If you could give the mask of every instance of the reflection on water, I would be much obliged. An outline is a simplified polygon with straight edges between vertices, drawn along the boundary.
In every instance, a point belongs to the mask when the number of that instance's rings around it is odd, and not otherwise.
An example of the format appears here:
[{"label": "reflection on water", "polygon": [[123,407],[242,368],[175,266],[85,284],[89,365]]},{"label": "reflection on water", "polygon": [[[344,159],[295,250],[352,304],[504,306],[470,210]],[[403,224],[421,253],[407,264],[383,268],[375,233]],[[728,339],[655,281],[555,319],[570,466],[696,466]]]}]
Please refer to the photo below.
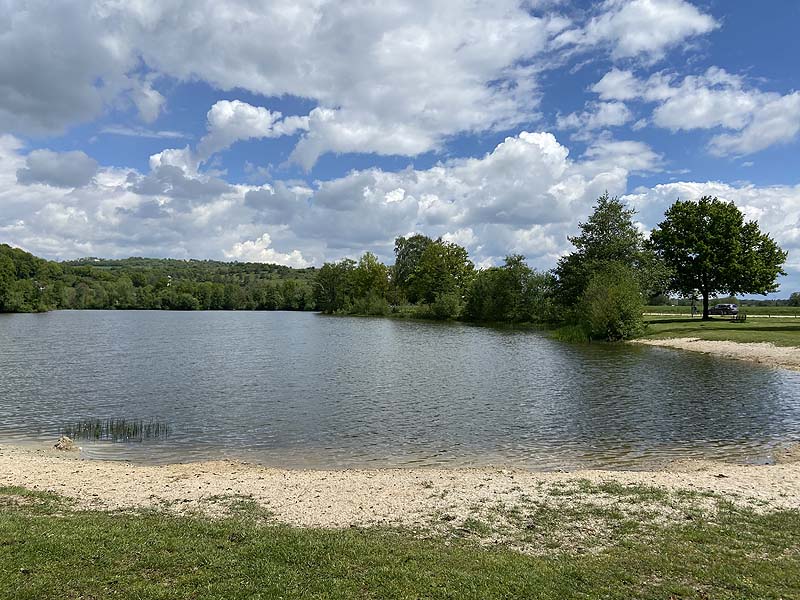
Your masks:
[{"label": "reflection on water", "polygon": [[307,313],[202,313],[65,311],[38,315],[0,315],[0,439],[53,441],[65,424],[86,420],[126,419],[170,423],[170,437],[135,444],[83,442],[85,456],[155,462],[217,458],[236,458],[287,467],[472,466],[498,464],[536,469],[647,466],[676,458],[697,457],[760,461],[778,444],[800,438],[800,374],[701,355],[648,347],[562,344],[535,332],[361,318],[333,318]]}]

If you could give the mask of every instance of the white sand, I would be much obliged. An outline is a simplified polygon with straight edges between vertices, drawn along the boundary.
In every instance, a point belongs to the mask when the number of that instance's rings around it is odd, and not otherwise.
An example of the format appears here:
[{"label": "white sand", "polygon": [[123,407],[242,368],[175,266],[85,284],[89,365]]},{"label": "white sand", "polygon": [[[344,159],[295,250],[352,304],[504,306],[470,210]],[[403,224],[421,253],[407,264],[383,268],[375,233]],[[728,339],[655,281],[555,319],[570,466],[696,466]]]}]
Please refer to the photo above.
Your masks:
[{"label": "white sand", "polygon": [[482,506],[502,506],[506,508],[540,502],[574,501],[569,495],[553,496],[552,489],[577,489],[579,480],[653,486],[670,490],[708,491],[761,510],[787,508],[800,510],[800,448],[785,452],[774,466],[753,466],[693,461],[678,463],[663,471],[580,471],[565,473],[475,469],[405,469],[328,471],[314,470],[284,470],[224,461],[156,466],[139,466],[121,462],[81,460],[78,453],[3,445],[0,449],[0,485],[23,486],[30,489],[53,491],[76,500],[80,508],[121,509],[163,507],[180,512],[197,511],[209,514],[219,513],[225,497],[246,496],[268,509],[279,522],[302,526],[340,527],[388,524],[423,526],[445,514],[462,521]]},{"label": "white sand", "polygon": [[779,346],[769,343],[743,343],[728,341],[715,341],[689,337],[685,338],[649,339],[634,340],[634,343],[699,352],[730,358],[751,361],[771,366],[796,370],[800,370],[800,348]]}]

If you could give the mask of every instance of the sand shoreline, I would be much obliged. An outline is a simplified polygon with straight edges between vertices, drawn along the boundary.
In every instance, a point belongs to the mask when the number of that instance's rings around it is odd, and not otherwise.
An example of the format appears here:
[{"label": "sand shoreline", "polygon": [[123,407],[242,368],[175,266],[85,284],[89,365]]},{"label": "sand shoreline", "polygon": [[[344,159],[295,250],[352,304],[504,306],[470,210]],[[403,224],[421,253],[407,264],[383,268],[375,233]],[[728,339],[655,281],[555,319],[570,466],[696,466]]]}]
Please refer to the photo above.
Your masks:
[{"label": "sand shoreline", "polygon": [[777,346],[770,343],[761,342],[745,343],[729,341],[705,340],[694,337],[684,337],[682,338],[647,339],[633,339],[632,343],[697,352],[728,358],[748,361],[774,367],[800,371],[800,347]]},{"label": "sand shoreline", "polygon": [[234,499],[246,498],[267,510],[276,521],[296,526],[334,528],[382,525],[425,527],[445,513],[461,521],[485,507],[500,506],[513,508],[518,505],[553,501],[553,489],[568,490],[554,497],[571,501],[569,491],[582,483],[650,486],[667,490],[718,494],[732,501],[761,510],[786,509],[800,510],[800,445],[782,452],[774,465],[760,466],[701,461],[680,461],[661,471],[610,471],[538,472],[504,469],[449,469],[309,470],[285,470],[229,461],[146,466],[120,462],[79,459],[76,452],[58,452],[51,449],[3,445],[0,449],[0,485],[55,492],[75,500],[77,507],[104,510],[161,508],[181,513],[219,514]]}]

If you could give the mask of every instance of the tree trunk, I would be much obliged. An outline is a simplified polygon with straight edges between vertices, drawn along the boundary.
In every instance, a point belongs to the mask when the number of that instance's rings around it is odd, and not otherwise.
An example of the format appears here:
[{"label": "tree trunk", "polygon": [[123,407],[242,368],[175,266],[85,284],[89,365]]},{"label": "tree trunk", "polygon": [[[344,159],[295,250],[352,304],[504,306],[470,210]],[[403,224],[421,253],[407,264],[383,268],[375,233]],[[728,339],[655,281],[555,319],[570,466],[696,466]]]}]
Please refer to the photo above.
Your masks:
[{"label": "tree trunk", "polygon": [[710,320],[709,309],[709,296],[708,292],[704,290],[703,292],[703,313],[702,320]]}]

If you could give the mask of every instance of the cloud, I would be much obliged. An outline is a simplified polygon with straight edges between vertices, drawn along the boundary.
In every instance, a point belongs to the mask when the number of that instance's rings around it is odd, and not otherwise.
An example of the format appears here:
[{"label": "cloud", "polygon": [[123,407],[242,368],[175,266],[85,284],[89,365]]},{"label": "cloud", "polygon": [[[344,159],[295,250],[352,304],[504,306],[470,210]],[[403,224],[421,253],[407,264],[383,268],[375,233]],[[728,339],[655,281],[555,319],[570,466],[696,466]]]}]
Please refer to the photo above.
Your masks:
[{"label": "cloud", "polygon": [[136,82],[133,87],[131,94],[132,99],[139,113],[141,120],[147,123],[152,123],[157,119],[166,104],[166,100],[163,95],[152,87],[152,77],[150,79]]},{"label": "cloud", "polygon": [[227,148],[238,141],[259,138],[268,138],[294,134],[308,129],[308,117],[300,116],[291,116],[283,118],[280,112],[271,111],[264,107],[254,106],[239,100],[228,101],[223,100],[215,103],[207,113],[207,135],[202,138],[197,148],[197,154],[200,160],[204,161],[217,152]]},{"label": "cloud", "polygon": [[672,131],[724,129],[729,131],[714,135],[709,142],[709,150],[715,155],[745,155],[754,153],[774,145],[791,142],[800,135],[800,91],[783,95],[773,92],[767,92],[748,86],[744,78],[713,66],[700,75],[692,75],[679,79],[676,74],[662,72],[653,74],[647,79],[637,79],[632,72],[613,69],[591,88],[605,100],[636,100],[657,104],[652,113],[652,124]]},{"label": "cloud", "polygon": [[754,153],[771,146],[790,142],[796,139],[800,130],[800,91],[780,97],[772,95],[769,99],[763,99],[762,103],[753,113],[750,121],[740,132],[733,134],[720,134],[711,139],[710,146],[712,153],[720,155],[746,155]]},{"label": "cloud", "polygon": [[185,173],[196,173],[199,166],[199,161],[188,145],[183,148],[178,148],[166,149],[154,154],[149,157],[149,166],[152,171],[156,171],[159,167],[166,166],[172,166],[177,167]]},{"label": "cloud", "polygon": [[168,130],[152,130],[140,127],[131,127],[120,125],[107,126],[101,129],[99,133],[111,135],[118,135],[130,137],[136,137],[160,139],[184,139],[190,137],[188,134],[178,131]]},{"label": "cloud", "polygon": [[315,106],[308,115],[279,118],[271,110],[237,101],[218,103],[209,113],[209,132],[198,148],[198,163],[238,140],[302,133],[291,158],[309,170],[325,152],[356,152],[411,156],[441,149],[454,135],[528,127],[540,119],[537,77],[560,62],[558,55],[569,49],[587,50],[608,45],[614,58],[644,56],[649,60],[717,26],[713,19],[683,0],[606,0],[588,21],[572,25],[559,2],[538,3],[535,7],[519,0],[428,2],[405,0],[389,3],[347,3],[311,0],[277,0],[254,7],[250,0],[231,0],[221,3],[210,0],[143,0],[132,2],[57,3],[32,0],[8,7],[10,26],[0,40],[0,54],[16,58],[0,66],[0,128],[25,134],[62,132],[72,124],[92,119],[110,107],[135,106],[143,122],[152,124],[164,110],[166,99],[153,85],[157,80],[202,81],[219,90],[245,90],[268,97],[291,96],[310,100]]},{"label": "cloud", "polygon": [[309,134],[299,141],[290,158],[309,171],[321,155],[327,152],[347,153],[368,151],[379,155],[399,155],[414,156],[438,147],[439,137],[435,133],[408,123],[387,123],[366,115],[350,114],[346,111],[316,108],[310,113],[308,124]]},{"label": "cloud", "polygon": [[225,258],[245,262],[274,263],[296,268],[304,268],[311,265],[302,255],[299,250],[293,250],[288,253],[281,253],[270,247],[272,243],[271,237],[266,232],[258,238],[254,240],[248,240],[234,244],[230,250],[224,252]]},{"label": "cloud", "polygon": [[588,110],[579,113],[575,112],[565,116],[558,115],[557,124],[558,129],[577,129],[586,131],[622,125],[631,120],[632,115],[625,103],[614,101],[608,102],[588,103]]},{"label": "cloud", "polygon": [[2,33],[0,37],[0,56],[8,57],[0,62],[0,130],[13,132],[42,133],[61,132],[74,123],[88,120],[100,114],[105,104],[129,86],[125,73],[134,67],[134,58],[110,31],[100,32],[110,25],[88,6],[69,3],[32,0],[23,3],[3,2]]},{"label": "cloud", "polygon": [[[269,97],[289,95],[312,100],[320,111],[296,157],[308,166],[314,156],[329,152],[353,151],[414,154],[438,148],[443,139],[458,133],[503,129],[534,119],[538,98],[532,61],[546,50],[548,39],[564,20],[559,16],[537,17],[516,0],[477,3],[467,0],[439,3],[406,0],[390,3],[352,3],[282,0],[259,4],[257,11],[249,0],[232,0],[228,2],[171,0],[78,4],[32,1],[8,9],[11,24],[0,40],[0,53],[16,58],[0,67],[0,127],[22,133],[63,131],[68,125],[96,117],[121,94],[135,104],[144,122],[152,122],[164,107],[164,97],[151,85],[156,77],[169,77],[181,81],[203,81],[220,90],[242,89]],[[227,139],[221,129],[221,137],[210,139],[210,153]],[[387,139],[401,133],[405,141],[389,147]],[[291,130],[303,130],[304,122],[287,120]]]},{"label": "cloud", "polygon": [[641,95],[641,83],[634,75],[631,71],[614,68],[602,76],[604,77],[592,86],[591,90],[598,94],[601,100],[619,100],[623,101],[635,99]]},{"label": "cloud", "polygon": [[638,141],[624,140],[615,140],[603,135],[589,145],[583,156],[583,167],[596,171],[611,171],[615,168],[621,168],[628,172],[640,173],[660,171],[663,161],[663,157],[652,150],[647,144]]},{"label": "cloud", "polygon": [[700,12],[695,6],[683,0],[606,0],[599,8],[600,13],[579,29],[569,29],[561,34],[556,40],[557,45],[572,45],[586,49],[602,45],[610,46],[611,57],[615,60],[642,56],[651,61],[659,59],[670,49],[677,46],[694,37],[709,33],[719,26],[711,16]]},{"label": "cloud", "polygon": [[60,153],[49,150],[44,149],[31,151],[26,158],[26,166],[16,171],[16,178],[17,182],[24,185],[41,184],[64,188],[73,188],[85,186],[91,182],[98,169],[98,163],[81,151],[75,151]]},{"label": "cloud", "polygon": [[[508,137],[483,156],[447,160],[427,169],[406,169],[394,172],[373,168],[310,184],[280,180],[263,186],[235,185],[160,162],[146,175],[131,169],[100,167],[90,184],[77,188],[20,185],[15,174],[27,161],[19,141],[9,136],[0,137],[0,231],[3,240],[48,257],[70,258],[91,255],[118,257],[134,255],[257,260],[297,265],[314,264],[371,251],[391,262],[394,237],[414,231],[465,243],[477,265],[498,264],[509,252],[521,252],[539,269],[550,269],[570,247],[567,237],[576,233],[578,221],[585,220],[597,198],[607,190],[612,196],[626,193],[631,173],[657,172],[663,159],[643,142],[611,139],[606,133],[591,142],[583,155],[571,157],[568,148],[547,132],[523,132]],[[639,189],[624,198],[636,207],[644,230],[654,227],[675,198],[695,199],[706,193],[733,200],[790,252],[788,285],[800,284],[800,186],[759,186],[684,182]]]},{"label": "cloud", "polygon": [[188,200],[201,201],[215,198],[232,190],[229,184],[217,178],[204,176],[188,176],[181,167],[169,165],[161,165],[146,176],[132,179],[131,190],[138,194],[150,196],[166,196]]},{"label": "cloud", "polygon": [[186,173],[196,174],[201,164],[205,163],[215,154],[229,147],[240,140],[271,138],[294,134],[308,129],[308,117],[300,116],[291,116],[283,117],[280,112],[272,111],[264,107],[254,106],[238,100],[221,100],[212,105],[207,114],[207,134],[200,140],[195,149],[188,147],[166,149],[150,156],[150,166],[153,170],[166,165],[177,167]]},{"label": "cloud", "polygon": [[[569,152],[551,133],[524,132],[507,138],[484,156],[447,160],[428,169],[389,172],[374,168],[311,184],[277,181],[265,186],[235,185],[194,171],[186,163],[186,149],[162,152],[151,158],[151,171],[144,175],[133,169],[100,168],[92,184],[72,191],[46,187],[29,188],[16,183],[15,170],[25,164],[17,142],[2,137],[0,145],[0,230],[6,239],[47,256],[70,257],[85,255],[123,256],[142,255],[221,258],[234,252],[257,252],[259,248],[290,255],[296,249],[304,260],[318,265],[323,260],[358,255],[368,248],[390,261],[395,236],[418,230],[434,237],[447,235],[470,244],[478,263],[497,261],[510,251],[526,252],[537,266],[550,268],[566,245],[566,238],[600,193],[624,193],[627,180],[626,166],[632,159],[619,154],[617,165],[610,156],[595,154],[576,161],[569,158]],[[625,148],[626,153],[646,154],[646,145]],[[265,232],[271,237],[269,246],[259,241]],[[619,147],[606,140],[609,154]]]}]

